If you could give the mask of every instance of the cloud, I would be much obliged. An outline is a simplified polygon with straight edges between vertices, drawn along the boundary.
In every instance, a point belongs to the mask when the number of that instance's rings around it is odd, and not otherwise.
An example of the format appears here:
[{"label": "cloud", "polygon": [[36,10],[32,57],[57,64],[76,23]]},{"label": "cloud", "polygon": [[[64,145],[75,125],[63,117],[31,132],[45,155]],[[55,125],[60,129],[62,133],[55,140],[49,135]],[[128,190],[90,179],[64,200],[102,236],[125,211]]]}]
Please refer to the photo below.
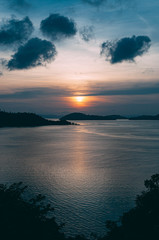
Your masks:
[{"label": "cloud", "polygon": [[29,18],[27,17],[23,18],[25,19],[20,20],[13,18],[5,21],[1,24],[0,29],[0,45],[5,46],[11,46],[15,45],[20,44],[28,40],[34,29],[33,25]]},{"label": "cloud", "polygon": [[110,10],[114,9],[117,10],[122,9],[126,9],[124,8],[136,6],[134,1],[124,0],[80,0],[83,1],[85,3],[89,4],[91,6],[96,7],[105,6],[107,10],[108,8]]},{"label": "cloud", "polygon": [[73,92],[72,90],[68,88],[63,86],[64,87],[54,86],[53,88],[43,87],[32,88],[14,89],[9,92],[5,92],[0,90],[0,99],[8,99],[12,100],[33,99],[37,99],[42,98],[40,99],[46,98],[59,97],[65,97],[72,96]]},{"label": "cloud", "polygon": [[108,61],[112,64],[119,63],[125,61],[134,62],[135,57],[140,56],[147,52],[150,47],[150,43],[151,41],[149,37],[147,36],[132,36],[131,38],[127,37],[121,39],[117,41],[107,41],[102,43],[101,48],[101,55],[103,55],[106,57],[106,61]]},{"label": "cloud", "polygon": [[9,8],[14,10],[18,12],[23,12],[27,10],[31,7],[31,3],[30,5],[26,0],[7,0],[8,2],[8,6]]},{"label": "cloud", "polygon": [[58,14],[49,14],[51,15],[47,18],[41,21],[40,28],[40,29],[44,36],[45,36],[51,39],[52,40],[60,40],[64,38],[68,38],[74,36],[77,32],[76,26],[75,22],[71,19],[67,18],[69,17],[62,16]]},{"label": "cloud", "polygon": [[14,70],[29,69],[37,66],[41,66],[45,65],[45,63],[53,61],[57,53],[56,50],[55,46],[51,42],[37,38],[32,38],[24,45],[19,47],[17,51],[12,57],[12,58],[7,64],[7,68],[10,70]]},{"label": "cloud", "polygon": [[93,26],[83,26],[85,27],[81,28],[79,32],[82,39],[87,42],[89,41],[94,37]]},{"label": "cloud", "polygon": [[120,83],[117,82],[112,84],[113,83],[97,83],[93,84],[90,82],[87,87],[88,87],[89,90],[83,91],[83,96],[121,96],[140,95],[152,95],[159,94],[159,81],[148,82],[146,83],[139,81],[141,82],[133,83],[126,83],[128,84],[124,83],[126,82]]},{"label": "cloud", "polygon": [[81,0],[84,2],[89,4],[93,6],[99,6],[107,0]]}]

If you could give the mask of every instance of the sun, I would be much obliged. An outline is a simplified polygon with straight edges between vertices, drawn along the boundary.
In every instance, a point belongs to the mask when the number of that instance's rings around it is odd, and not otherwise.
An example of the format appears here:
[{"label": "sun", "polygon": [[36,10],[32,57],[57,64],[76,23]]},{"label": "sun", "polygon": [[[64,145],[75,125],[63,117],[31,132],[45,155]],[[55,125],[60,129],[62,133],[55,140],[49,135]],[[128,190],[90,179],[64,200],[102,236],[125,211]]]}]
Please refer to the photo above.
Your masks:
[{"label": "sun", "polygon": [[78,96],[74,98],[76,99],[76,101],[80,103],[83,102],[84,98],[83,96]]}]

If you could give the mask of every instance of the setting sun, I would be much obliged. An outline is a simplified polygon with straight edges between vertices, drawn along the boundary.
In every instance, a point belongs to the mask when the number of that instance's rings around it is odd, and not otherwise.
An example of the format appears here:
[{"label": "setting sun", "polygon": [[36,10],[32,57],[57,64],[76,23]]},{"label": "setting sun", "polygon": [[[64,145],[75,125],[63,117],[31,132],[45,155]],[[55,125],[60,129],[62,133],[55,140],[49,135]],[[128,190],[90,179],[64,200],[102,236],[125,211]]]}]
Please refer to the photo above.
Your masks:
[{"label": "setting sun", "polygon": [[85,97],[80,96],[76,96],[78,97],[75,97],[76,101],[79,102],[83,102],[84,98]]}]

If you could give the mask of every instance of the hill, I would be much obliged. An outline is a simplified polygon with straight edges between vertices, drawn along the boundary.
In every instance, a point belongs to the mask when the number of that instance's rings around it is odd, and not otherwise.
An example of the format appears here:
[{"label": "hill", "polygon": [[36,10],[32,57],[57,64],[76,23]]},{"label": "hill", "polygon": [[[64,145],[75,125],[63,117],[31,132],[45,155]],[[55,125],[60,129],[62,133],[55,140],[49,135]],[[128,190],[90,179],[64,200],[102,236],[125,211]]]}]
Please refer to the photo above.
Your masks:
[{"label": "hill", "polygon": [[128,119],[131,120],[159,120],[159,114],[154,116],[148,115],[144,115],[136,117],[132,117]]},{"label": "hill", "polygon": [[118,115],[112,115],[104,116],[92,115],[88,115],[81,113],[73,113],[69,114],[59,119],[64,120],[113,120],[122,119],[126,119],[128,118]]},{"label": "hill", "polygon": [[63,117],[59,119],[62,120],[117,120],[121,119],[134,120],[159,120],[159,114],[154,116],[150,115],[143,115],[135,117],[127,117],[119,115],[111,115],[103,116],[93,115],[89,115],[81,113],[72,113],[67,115],[66,115]]},{"label": "hill", "polygon": [[48,120],[44,118],[33,113],[11,113],[3,111],[0,111],[0,127],[31,127],[40,126],[57,125],[71,125],[74,123],[71,123],[65,120],[54,121]]}]

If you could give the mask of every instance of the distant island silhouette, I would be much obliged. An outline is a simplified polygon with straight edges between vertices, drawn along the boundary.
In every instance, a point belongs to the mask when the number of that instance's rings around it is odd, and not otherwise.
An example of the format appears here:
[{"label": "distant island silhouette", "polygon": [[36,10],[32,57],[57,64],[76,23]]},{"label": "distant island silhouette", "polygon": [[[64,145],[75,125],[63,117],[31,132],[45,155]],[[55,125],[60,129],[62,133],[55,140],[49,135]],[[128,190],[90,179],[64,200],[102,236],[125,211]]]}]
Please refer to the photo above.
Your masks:
[{"label": "distant island silhouette", "polygon": [[159,114],[154,116],[148,115],[143,115],[135,117],[132,117],[128,119],[131,120],[159,120]]},{"label": "distant island silhouette", "polygon": [[81,113],[72,113],[67,115],[66,115],[63,117],[59,119],[64,120],[113,120],[122,119],[126,119],[128,118],[118,115],[113,115],[103,116],[93,115],[89,115]]},{"label": "distant island silhouette", "polygon": [[111,115],[103,116],[93,115],[89,115],[81,113],[73,113],[66,115],[60,118],[60,120],[120,120],[124,119],[131,120],[159,120],[159,114],[154,116],[149,115],[145,115],[134,117],[127,117],[119,115]]},{"label": "distant island silhouette", "polygon": [[129,118],[124,116],[118,115],[111,115],[103,116],[93,115],[89,115],[81,113],[73,113],[66,115],[58,120],[59,121],[54,121],[46,119],[36,114],[23,112],[23,113],[18,112],[18,113],[9,112],[1,111],[0,109],[0,128],[3,127],[35,127],[40,126],[59,125],[78,125],[75,123],[73,123],[66,120],[123,120],[121,119],[130,120],[159,120],[159,114],[154,116],[148,115],[143,115],[136,117],[131,117]]},{"label": "distant island silhouette", "polygon": [[76,125],[73,123],[69,122],[65,120],[61,120],[57,121],[48,120],[40,116],[33,113],[25,113],[27,112],[21,113],[14,113],[10,112],[0,111],[0,127],[33,127],[40,126],[57,125]]}]

